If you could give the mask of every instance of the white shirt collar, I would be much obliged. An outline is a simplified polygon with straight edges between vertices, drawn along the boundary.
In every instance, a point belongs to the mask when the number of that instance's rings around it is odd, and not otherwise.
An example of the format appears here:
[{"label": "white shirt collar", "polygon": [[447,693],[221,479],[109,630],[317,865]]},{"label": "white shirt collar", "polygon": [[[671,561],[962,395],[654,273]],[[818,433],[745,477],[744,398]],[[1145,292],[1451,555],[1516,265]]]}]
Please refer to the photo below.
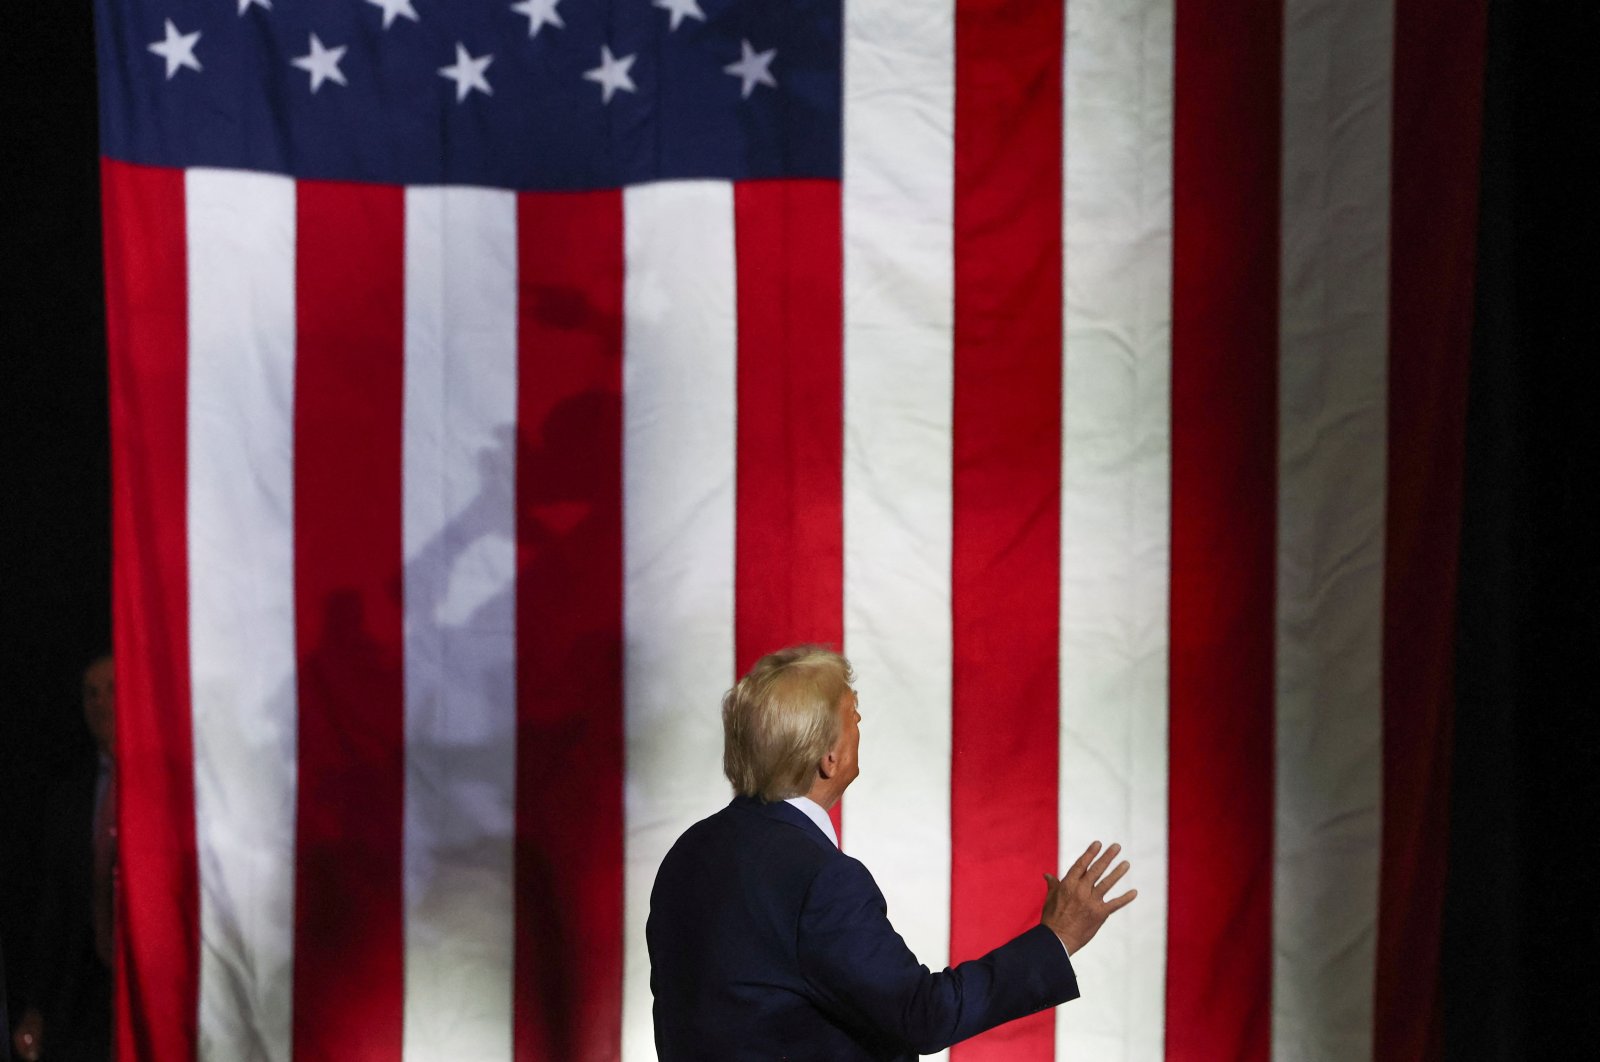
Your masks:
[{"label": "white shirt collar", "polygon": [[827,812],[819,805],[806,796],[787,798],[786,802],[801,810],[824,833],[837,849],[839,842],[831,820]]}]

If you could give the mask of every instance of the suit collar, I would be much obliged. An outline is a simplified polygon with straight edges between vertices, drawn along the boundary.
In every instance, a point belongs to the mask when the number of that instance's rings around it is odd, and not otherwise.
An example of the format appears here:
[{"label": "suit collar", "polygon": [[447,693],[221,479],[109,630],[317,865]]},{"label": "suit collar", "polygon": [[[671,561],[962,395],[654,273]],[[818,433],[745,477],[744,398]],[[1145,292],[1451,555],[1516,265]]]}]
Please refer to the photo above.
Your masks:
[{"label": "suit collar", "polygon": [[785,801],[764,803],[753,797],[735,796],[730,804],[730,808],[754,813],[786,824],[800,830],[807,838],[830,851],[839,851],[834,843],[804,812]]}]

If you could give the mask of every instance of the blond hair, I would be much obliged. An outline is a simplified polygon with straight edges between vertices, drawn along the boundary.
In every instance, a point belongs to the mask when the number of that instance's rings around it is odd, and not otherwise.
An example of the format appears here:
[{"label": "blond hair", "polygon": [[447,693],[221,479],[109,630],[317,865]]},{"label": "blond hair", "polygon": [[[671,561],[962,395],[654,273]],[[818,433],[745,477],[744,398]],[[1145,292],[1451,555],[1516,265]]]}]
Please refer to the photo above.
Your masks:
[{"label": "blond hair", "polygon": [[724,772],[737,794],[771,802],[807,794],[815,777],[818,764],[839,739],[842,724],[837,705],[854,680],[850,664],[843,656],[822,646],[804,645],[783,649],[761,658],[723,698]]}]

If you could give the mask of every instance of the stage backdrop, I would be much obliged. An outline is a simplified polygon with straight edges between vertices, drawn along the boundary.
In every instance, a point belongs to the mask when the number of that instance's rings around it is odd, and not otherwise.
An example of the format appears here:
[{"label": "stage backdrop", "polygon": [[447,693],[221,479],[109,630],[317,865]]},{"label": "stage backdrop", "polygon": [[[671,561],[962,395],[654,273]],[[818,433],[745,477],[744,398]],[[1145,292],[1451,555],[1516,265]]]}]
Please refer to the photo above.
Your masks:
[{"label": "stage backdrop", "polygon": [[1141,897],[1076,958],[1083,998],[951,1051],[959,1059],[1418,1059],[1436,1049],[1455,563],[1476,186],[1483,3],[1457,0],[794,0],[97,0],[115,467],[116,640],[121,688],[119,1035],[123,1060],[640,1060],[653,1057],[644,920],[657,861],[683,827],[723,805],[718,697],[758,654],[795,641],[839,644],[860,676],[863,774],[842,803],[842,843],[877,875],[896,926],[930,967],[973,957],[1037,921],[1044,881],[1094,838],[1123,842]]}]

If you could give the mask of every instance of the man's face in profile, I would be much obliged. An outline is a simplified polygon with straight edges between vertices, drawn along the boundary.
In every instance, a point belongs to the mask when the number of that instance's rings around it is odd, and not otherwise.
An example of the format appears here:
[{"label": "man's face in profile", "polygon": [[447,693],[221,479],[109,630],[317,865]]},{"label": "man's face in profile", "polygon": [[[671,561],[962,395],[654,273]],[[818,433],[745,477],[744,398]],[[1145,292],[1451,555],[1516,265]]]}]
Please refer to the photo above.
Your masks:
[{"label": "man's face in profile", "polygon": [[840,737],[836,745],[837,762],[836,773],[841,783],[841,791],[859,776],[858,752],[860,739],[859,726],[861,718],[859,711],[859,695],[854,689],[847,689],[841,698],[838,707],[841,719]]},{"label": "man's face in profile", "polygon": [[101,752],[110,755],[113,749],[115,716],[114,705],[115,688],[114,665],[111,656],[96,659],[84,672],[82,687],[82,702],[85,721]]}]

